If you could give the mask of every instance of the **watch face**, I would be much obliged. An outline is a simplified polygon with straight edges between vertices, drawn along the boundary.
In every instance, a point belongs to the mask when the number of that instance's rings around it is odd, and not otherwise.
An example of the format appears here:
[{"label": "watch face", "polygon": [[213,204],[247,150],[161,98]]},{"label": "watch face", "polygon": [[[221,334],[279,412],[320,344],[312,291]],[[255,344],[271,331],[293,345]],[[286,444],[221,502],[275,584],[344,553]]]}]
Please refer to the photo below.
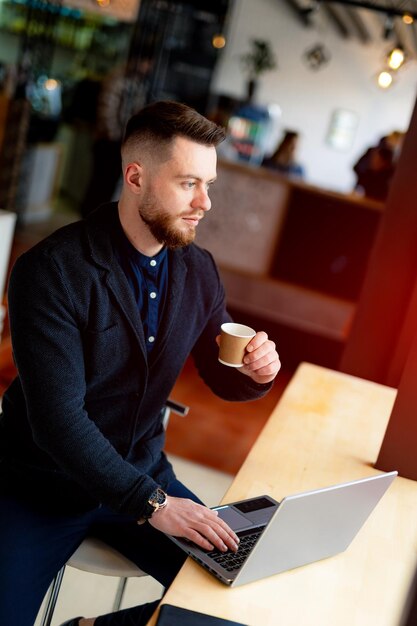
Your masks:
[{"label": "watch face", "polygon": [[158,488],[151,494],[151,495],[148,501],[150,505],[157,509],[161,505],[165,503],[166,501],[166,497],[167,497],[165,493],[162,489]]},{"label": "watch face", "polygon": [[144,513],[143,514],[143,520],[150,519],[154,513],[160,509],[165,507],[167,503],[167,495],[162,489],[158,487],[150,496],[147,501]]}]

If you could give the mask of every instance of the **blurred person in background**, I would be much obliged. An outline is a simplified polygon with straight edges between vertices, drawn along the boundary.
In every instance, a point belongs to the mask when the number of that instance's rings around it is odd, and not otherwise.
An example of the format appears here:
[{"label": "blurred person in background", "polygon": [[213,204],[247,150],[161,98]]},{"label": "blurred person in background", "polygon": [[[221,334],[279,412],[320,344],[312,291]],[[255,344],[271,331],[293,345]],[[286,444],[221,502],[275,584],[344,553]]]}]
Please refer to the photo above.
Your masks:
[{"label": "blurred person in background", "polygon": [[276,171],[295,178],[305,178],[305,169],[297,160],[296,156],[299,140],[299,136],[298,132],[290,130],[286,130],[283,138],[273,154],[262,161],[262,166],[274,171]]},{"label": "blurred person in background", "polygon": [[388,135],[382,137],[376,146],[371,147],[364,153],[353,167],[355,173],[357,178],[355,187],[355,191],[371,199],[384,202],[388,195],[389,189],[396,165],[401,149],[404,136],[404,132],[394,131]]}]

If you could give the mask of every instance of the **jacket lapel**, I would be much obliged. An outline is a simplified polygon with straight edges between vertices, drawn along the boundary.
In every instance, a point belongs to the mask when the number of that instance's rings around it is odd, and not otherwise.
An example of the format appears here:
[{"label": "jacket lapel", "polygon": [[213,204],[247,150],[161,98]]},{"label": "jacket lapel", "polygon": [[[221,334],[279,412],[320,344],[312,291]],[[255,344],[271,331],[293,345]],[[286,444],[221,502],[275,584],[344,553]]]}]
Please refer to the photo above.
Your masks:
[{"label": "jacket lapel", "polygon": [[144,358],[147,362],[147,354],[144,334],[142,324],[135,300],[123,271],[114,255],[112,243],[112,236],[120,227],[117,209],[117,203],[112,203],[101,207],[87,218],[87,233],[91,256],[94,262],[106,270],[106,282],[117,303],[123,312],[133,330]]},{"label": "jacket lapel", "polygon": [[109,289],[113,292],[116,301],[124,313],[135,334],[142,352],[147,361],[147,354],[143,327],[137,306],[130,288],[122,269],[115,258],[113,266],[107,276],[107,282]]}]

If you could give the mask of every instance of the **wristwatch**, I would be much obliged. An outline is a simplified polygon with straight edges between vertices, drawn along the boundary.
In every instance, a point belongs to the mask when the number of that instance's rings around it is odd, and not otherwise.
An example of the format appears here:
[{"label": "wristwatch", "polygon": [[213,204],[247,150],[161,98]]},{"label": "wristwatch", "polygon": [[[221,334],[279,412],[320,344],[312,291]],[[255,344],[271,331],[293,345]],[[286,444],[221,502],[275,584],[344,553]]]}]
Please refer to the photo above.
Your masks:
[{"label": "wristwatch", "polygon": [[149,497],[146,503],[145,509],[141,521],[150,519],[157,511],[163,508],[167,505],[167,494],[159,487],[153,491]]}]

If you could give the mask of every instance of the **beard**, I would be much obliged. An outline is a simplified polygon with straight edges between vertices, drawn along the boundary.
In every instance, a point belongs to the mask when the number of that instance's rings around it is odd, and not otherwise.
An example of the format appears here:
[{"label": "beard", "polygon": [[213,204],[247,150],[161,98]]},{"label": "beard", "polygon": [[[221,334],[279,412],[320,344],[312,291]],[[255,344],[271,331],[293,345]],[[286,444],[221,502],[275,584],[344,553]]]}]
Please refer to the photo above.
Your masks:
[{"label": "beard", "polygon": [[194,241],[196,232],[194,227],[190,227],[186,230],[182,230],[175,224],[176,218],[162,209],[158,209],[153,202],[146,202],[137,210],[143,222],[146,224],[154,238],[160,243],[171,249],[183,247],[190,244]]}]

